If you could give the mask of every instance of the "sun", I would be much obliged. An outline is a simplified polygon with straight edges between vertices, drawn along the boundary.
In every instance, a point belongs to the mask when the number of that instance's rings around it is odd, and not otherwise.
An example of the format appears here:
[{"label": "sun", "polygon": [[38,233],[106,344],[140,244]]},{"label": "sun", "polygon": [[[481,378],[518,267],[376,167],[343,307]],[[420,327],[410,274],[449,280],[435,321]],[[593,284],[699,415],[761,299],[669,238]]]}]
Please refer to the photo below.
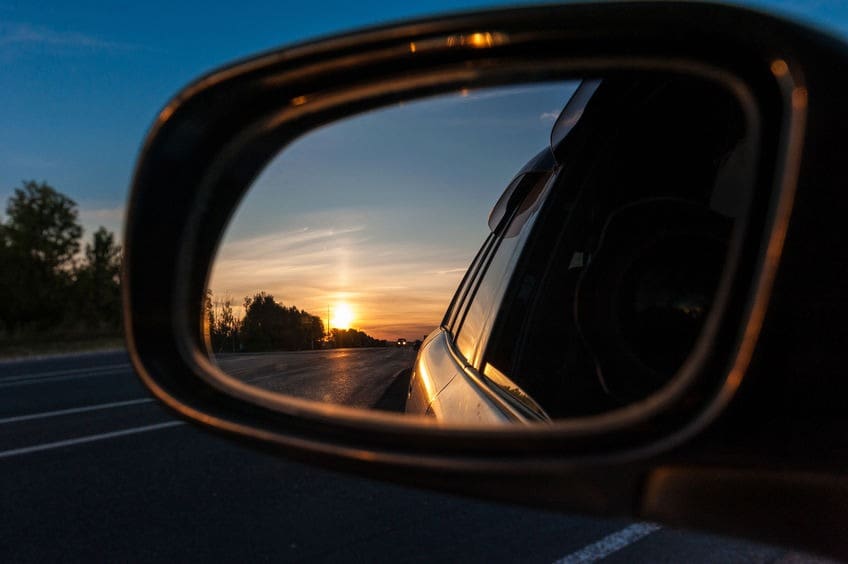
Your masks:
[{"label": "sun", "polygon": [[345,329],[349,329],[354,317],[353,309],[346,303],[340,303],[335,306],[331,320],[331,324],[332,328]]}]

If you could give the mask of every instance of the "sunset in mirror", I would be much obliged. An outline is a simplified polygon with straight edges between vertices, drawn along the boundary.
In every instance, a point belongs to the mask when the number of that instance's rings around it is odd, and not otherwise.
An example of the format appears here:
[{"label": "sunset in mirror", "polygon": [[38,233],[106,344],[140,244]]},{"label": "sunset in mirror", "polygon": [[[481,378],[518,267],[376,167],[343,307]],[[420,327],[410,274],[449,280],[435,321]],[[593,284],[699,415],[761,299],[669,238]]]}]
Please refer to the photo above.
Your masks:
[{"label": "sunset in mirror", "polygon": [[579,83],[569,81],[481,90],[461,89],[454,94],[408,102],[344,120],[311,132],[283,149],[255,181],[227,229],[213,266],[203,313],[209,346],[222,370],[246,384],[284,396],[358,408],[404,413],[412,366],[424,339],[440,325],[446,310],[477,250],[490,234],[488,219],[494,205],[527,161],[549,145],[552,126]]},{"label": "sunset in mirror", "polygon": [[416,342],[436,328],[475,251],[488,234],[487,218],[494,203],[524,163],[549,143],[550,128],[577,84],[566,82],[469,91],[407,103],[355,117],[315,131],[296,141],[272,161],[249,191],[227,231],[215,261],[209,286],[213,302],[222,307],[228,297],[235,322],[246,316],[245,298],[263,292],[285,308],[296,308],[321,321],[322,337],[310,334],[302,346],[325,346],[335,330],[355,329],[376,340]]}]

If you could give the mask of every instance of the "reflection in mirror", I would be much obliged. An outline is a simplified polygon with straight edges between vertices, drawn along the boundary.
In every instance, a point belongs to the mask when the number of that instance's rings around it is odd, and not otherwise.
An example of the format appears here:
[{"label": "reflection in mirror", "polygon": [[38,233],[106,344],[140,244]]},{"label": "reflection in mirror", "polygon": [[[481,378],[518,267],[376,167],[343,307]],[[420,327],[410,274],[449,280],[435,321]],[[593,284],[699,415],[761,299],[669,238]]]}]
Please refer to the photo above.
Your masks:
[{"label": "reflection in mirror", "polygon": [[546,421],[602,413],[650,396],[670,381],[691,356],[716,297],[737,220],[746,209],[752,147],[743,112],[734,98],[712,83],[679,76],[645,75],[472,90],[397,105],[344,120],[311,132],[282,151],[255,182],[226,232],[210,275],[205,324],[210,349],[221,370],[251,386],[279,394],[352,407],[418,415],[449,424]]}]

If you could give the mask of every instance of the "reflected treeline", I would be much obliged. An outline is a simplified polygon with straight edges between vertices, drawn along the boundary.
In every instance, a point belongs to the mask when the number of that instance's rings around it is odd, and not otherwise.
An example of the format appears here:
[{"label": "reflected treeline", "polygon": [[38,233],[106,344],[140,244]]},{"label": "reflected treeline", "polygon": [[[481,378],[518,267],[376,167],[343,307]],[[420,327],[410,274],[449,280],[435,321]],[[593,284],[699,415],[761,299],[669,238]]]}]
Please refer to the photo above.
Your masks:
[{"label": "reflected treeline", "polygon": [[330,345],[340,348],[363,347],[388,346],[388,341],[376,339],[361,331],[352,328],[350,329],[331,329]]},{"label": "reflected treeline", "polygon": [[5,215],[0,224],[0,340],[3,344],[37,342],[46,338],[82,339],[117,336],[121,333],[120,273],[121,251],[112,233],[101,227],[93,234],[91,241],[81,248],[83,230],[78,220],[78,209],[74,201],[44,182],[26,181],[7,201]]},{"label": "reflected treeline", "polygon": [[207,290],[205,309],[205,327],[213,352],[219,353],[232,352],[254,352],[308,350],[314,349],[387,346],[387,342],[372,337],[356,329],[332,329],[328,334],[321,318],[294,306],[287,306],[276,301],[274,296],[263,291],[244,298],[243,303],[244,317],[240,319],[234,314],[233,299],[229,296],[216,299],[211,290]]}]

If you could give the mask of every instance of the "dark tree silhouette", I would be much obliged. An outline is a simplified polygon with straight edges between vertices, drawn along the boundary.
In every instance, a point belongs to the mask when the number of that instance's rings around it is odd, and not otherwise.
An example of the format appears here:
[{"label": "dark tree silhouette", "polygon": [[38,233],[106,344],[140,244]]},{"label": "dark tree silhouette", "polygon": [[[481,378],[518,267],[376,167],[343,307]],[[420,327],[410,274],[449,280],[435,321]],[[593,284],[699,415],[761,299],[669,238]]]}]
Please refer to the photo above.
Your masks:
[{"label": "dark tree silhouette", "polygon": [[340,348],[363,347],[369,347],[386,346],[386,341],[374,338],[361,331],[352,328],[347,330],[339,329],[332,329],[332,340],[335,347]]},{"label": "dark tree silhouette", "polygon": [[387,341],[374,338],[359,330],[353,329],[332,329],[328,339],[321,318],[292,306],[288,307],[276,301],[273,295],[261,291],[244,298],[245,317],[241,320],[236,319],[232,309],[232,301],[228,296],[221,300],[215,298],[211,290],[206,290],[204,324],[213,352],[250,352],[300,350],[329,347],[342,348],[387,346]]},{"label": "dark tree silhouette", "polygon": [[74,201],[43,182],[25,181],[22,188],[16,188],[13,195],[9,200],[6,210],[7,220],[4,225],[4,231],[11,247],[19,250],[28,255],[36,261],[52,269],[57,269],[68,265],[79,250],[79,241],[82,235],[82,228],[78,222],[78,212]]},{"label": "dark tree silhouette", "polygon": [[6,210],[6,220],[0,228],[0,259],[3,265],[0,275],[0,292],[4,297],[0,302],[0,322],[6,330],[15,331],[25,328],[43,330],[62,322],[71,309],[69,305],[73,280],[74,258],[79,250],[79,240],[82,234],[75,202],[43,182],[27,181],[9,199]]},{"label": "dark tree silhouette", "polygon": [[212,290],[207,290],[205,308],[206,312],[205,319],[206,331],[209,336],[213,352],[237,352],[242,348],[240,335],[241,321],[235,317],[232,306],[232,300],[230,296],[226,296],[223,300],[213,298]]},{"label": "dark tree silhouette", "polygon": [[120,296],[121,251],[112,233],[101,227],[93,235],[83,254],[79,253],[82,234],[76,203],[44,182],[25,181],[7,201],[5,218],[0,224],[0,297],[0,345],[10,341],[31,342],[47,336],[51,338],[88,338],[94,336],[117,336],[120,332],[121,311]]},{"label": "dark tree silhouette", "polygon": [[310,314],[295,307],[287,307],[275,301],[273,296],[264,292],[260,292],[251,297],[244,297],[245,316],[241,324],[240,341],[246,351],[297,350],[313,348],[316,342],[320,340],[324,333],[323,324],[319,317]]},{"label": "dark tree silhouette", "polygon": [[115,244],[114,235],[101,226],[93,235],[92,243],[85,246],[85,261],[77,271],[77,292],[79,296],[79,306],[81,315],[90,326],[100,329],[118,329],[121,319],[120,274],[121,266],[121,247]]}]

